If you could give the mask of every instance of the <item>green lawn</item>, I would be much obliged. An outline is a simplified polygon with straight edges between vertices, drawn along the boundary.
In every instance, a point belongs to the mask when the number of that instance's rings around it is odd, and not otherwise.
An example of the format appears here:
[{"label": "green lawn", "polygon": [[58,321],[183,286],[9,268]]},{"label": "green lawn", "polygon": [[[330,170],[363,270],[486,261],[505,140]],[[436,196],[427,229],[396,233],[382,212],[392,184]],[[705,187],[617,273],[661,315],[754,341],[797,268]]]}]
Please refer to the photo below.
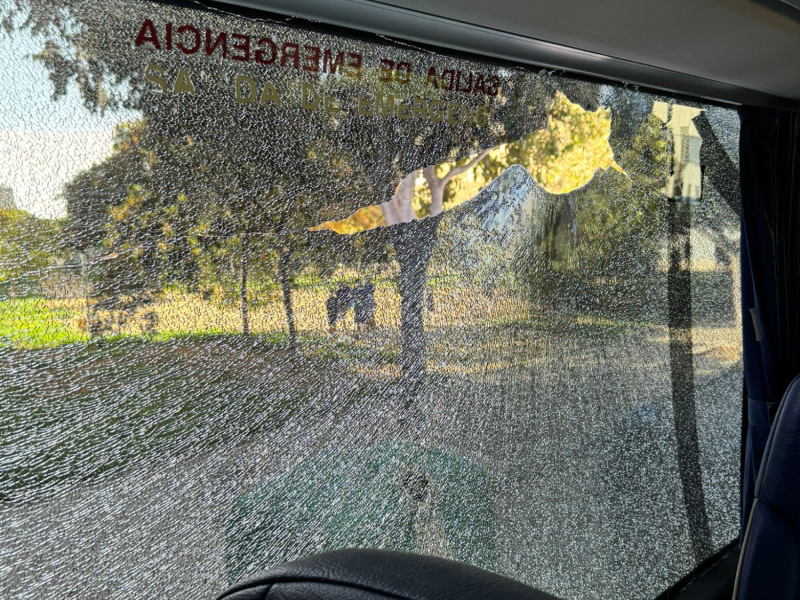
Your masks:
[{"label": "green lawn", "polygon": [[66,308],[49,308],[43,298],[34,296],[10,300],[0,301],[0,346],[10,346],[28,348],[48,347],[77,342],[85,341],[89,338],[88,333],[83,333],[67,326],[66,321],[76,316],[73,311]]},{"label": "green lawn", "polygon": [[[299,340],[299,351],[290,350],[284,332],[273,332],[243,336],[229,333],[193,332],[105,337],[93,341],[65,322],[78,316],[35,297],[0,302],[0,503],[26,502],[58,488],[91,482],[102,475],[243,442],[278,429],[295,416],[341,413],[349,404],[389,399],[399,388],[399,336],[395,330],[381,328],[358,339],[304,333]],[[437,378],[436,389],[450,389],[452,381],[466,381],[479,397],[478,388],[494,379],[560,371],[553,364],[564,354],[579,362],[591,354],[581,367],[583,376],[624,381],[629,377],[616,371],[624,368],[634,340],[647,349],[665,342],[663,332],[650,330],[646,324],[579,314],[556,324],[544,313],[535,319],[497,318],[485,323],[444,324],[430,329],[428,344],[429,376]],[[705,359],[709,373],[728,366],[725,358],[710,357]],[[612,347],[607,355],[602,340]],[[550,355],[567,343],[568,349]]]}]

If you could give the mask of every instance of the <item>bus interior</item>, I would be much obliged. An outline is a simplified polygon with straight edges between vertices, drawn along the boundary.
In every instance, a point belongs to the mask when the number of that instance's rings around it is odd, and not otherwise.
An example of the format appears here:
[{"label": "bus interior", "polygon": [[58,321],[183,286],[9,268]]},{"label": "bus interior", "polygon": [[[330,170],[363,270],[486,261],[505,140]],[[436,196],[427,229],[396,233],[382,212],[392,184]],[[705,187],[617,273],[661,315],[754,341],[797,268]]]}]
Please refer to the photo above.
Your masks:
[{"label": "bus interior", "polygon": [[795,0],[675,0],[669,3],[434,0],[0,0],[0,597],[5,599],[284,600],[795,600],[800,597],[800,378],[800,160],[800,3]]}]

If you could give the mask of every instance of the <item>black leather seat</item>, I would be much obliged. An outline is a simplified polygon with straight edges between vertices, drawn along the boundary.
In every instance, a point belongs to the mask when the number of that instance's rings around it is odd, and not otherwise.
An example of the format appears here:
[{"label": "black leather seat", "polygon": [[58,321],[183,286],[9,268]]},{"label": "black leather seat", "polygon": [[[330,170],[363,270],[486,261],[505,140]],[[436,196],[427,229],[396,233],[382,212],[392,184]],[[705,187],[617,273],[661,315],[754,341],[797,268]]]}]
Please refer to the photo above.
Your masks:
[{"label": "black leather seat", "polygon": [[790,384],[781,402],[769,437],[756,485],[754,501],[742,548],[733,600],[797,600],[800,596],[800,376]]},{"label": "black leather seat", "polygon": [[220,596],[218,600],[487,600],[555,600],[554,597],[506,577],[450,560],[429,556],[385,550],[349,549],[319,554],[274,567],[261,575],[238,584]]}]

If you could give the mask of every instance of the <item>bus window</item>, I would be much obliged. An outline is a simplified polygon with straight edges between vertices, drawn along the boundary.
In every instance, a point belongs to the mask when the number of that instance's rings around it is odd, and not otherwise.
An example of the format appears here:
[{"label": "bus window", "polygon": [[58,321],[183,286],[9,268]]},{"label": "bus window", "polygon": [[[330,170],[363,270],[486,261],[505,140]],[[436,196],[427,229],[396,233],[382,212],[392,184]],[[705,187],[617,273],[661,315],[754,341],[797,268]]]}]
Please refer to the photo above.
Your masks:
[{"label": "bus window", "polygon": [[8,1],[0,9],[6,29],[0,48],[0,309],[0,485],[2,597],[210,597],[235,581],[274,564],[326,549],[356,547],[391,548],[445,556],[502,573],[564,598],[653,598],[738,537],[741,356],[737,148],[738,118],[732,110],[548,72],[493,64],[314,25],[136,0],[52,4],[43,0]]}]

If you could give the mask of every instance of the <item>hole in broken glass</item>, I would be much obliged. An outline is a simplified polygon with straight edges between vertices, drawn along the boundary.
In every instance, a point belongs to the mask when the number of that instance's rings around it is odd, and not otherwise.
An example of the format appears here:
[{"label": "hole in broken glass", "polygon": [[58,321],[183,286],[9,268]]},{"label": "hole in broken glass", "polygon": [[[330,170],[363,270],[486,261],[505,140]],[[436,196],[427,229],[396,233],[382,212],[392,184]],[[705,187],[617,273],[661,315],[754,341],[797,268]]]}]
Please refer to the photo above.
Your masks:
[{"label": "hole in broken glass", "polygon": [[419,470],[407,467],[402,467],[398,474],[398,482],[402,490],[413,500],[421,503],[425,502],[429,499],[431,490],[431,483],[427,474]]},{"label": "hole in broken glass", "polygon": [[475,196],[511,165],[519,164],[525,167],[540,186],[550,193],[564,194],[584,187],[597,172],[611,168],[623,172],[615,161],[613,151],[608,142],[611,124],[611,110],[602,108],[591,112],[569,101],[563,93],[558,92],[549,112],[546,128],[532,133],[521,139],[482,151],[457,162],[429,166],[408,173],[397,186],[394,196],[387,202],[362,208],[343,220],[326,222],[310,229],[314,231],[329,229],[341,234],[351,234],[383,226],[409,222],[430,216],[434,217],[461,204]]}]

